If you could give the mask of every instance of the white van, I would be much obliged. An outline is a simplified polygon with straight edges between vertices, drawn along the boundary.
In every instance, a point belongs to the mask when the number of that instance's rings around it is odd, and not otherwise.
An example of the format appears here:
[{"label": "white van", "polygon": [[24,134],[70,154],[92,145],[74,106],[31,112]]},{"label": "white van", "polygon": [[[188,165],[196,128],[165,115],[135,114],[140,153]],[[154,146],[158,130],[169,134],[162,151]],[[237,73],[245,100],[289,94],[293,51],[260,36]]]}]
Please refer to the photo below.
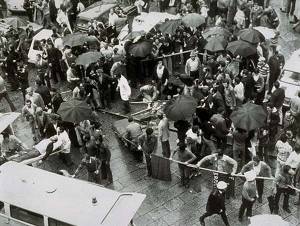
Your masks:
[{"label": "white van", "polygon": [[105,188],[96,184],[63,176],[15,162],[7,162],[0,166],[0,225],[21,226],[100,226],[127,226],[139,208],[146,196],[142,194],[134,193],[122,193]]},{"label": "white van", "polygon": [[300,91],[300,49],[296,50],[298,51],[293,52],[290,58],[286,61],[279,79],[280,86],[285,90],[285,101],[284,103],[285,107],[289,107],[290,103],[290,99],[298,96],[298,92]]}]

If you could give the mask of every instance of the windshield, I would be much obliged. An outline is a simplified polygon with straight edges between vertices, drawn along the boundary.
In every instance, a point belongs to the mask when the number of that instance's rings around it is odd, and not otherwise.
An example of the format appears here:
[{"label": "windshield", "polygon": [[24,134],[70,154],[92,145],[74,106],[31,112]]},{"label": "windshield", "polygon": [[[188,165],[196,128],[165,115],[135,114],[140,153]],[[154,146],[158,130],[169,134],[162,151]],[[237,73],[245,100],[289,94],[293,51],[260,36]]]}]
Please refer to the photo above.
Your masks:
[{"label": "windshield", "polygon": [[300,86],[300,73],[296,72],[289,71],[285,70],[282,75],[281,79],[280,79],[282,82],[289,83],[291,84]]}]

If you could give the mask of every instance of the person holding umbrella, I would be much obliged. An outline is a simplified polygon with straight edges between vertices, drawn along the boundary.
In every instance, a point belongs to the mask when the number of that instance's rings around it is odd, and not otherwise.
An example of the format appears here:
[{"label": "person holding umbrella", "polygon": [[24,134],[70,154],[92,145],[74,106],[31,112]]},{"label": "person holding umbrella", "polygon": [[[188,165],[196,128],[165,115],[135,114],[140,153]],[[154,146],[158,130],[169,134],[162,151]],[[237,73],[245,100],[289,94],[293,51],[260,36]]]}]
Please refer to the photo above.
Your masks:
[{"label": "person holding umbrella", "polygon": [[207,202],[206,207],[206,211],[199,219],[201,225],[204,226],[205,226],[205,218],[206,218],[212,215],[217,214],[221,215],[222,219],[226,226],[229,226],[228,217],[227,219],[225,204],[225,191],[227,187],[227,183],[223,181],[219,181],[217,184],[217,189],[212,191],[209,196]]}]

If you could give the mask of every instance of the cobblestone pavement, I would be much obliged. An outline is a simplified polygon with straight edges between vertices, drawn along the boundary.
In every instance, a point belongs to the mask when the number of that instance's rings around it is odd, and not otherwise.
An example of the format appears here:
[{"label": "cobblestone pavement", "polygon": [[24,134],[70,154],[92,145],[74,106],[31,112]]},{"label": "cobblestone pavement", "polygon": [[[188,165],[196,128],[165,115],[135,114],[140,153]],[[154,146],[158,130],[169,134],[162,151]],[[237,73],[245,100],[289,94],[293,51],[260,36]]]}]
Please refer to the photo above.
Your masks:
[{"label": "cobblestone pavement", "polygon": [[[125,192],[139,192],[148,195],[135,217],[135,223],[142,226],[151,225],[165,226],[170,225],[174,226],[178,225],[200,225],[198,220],[200,215],[205,211],[206,202],[212,186],[212,175],[204,173],[201,179],[202,187],[202,191],[198,193],[192,190],[179,187],[179,174],[177,164],[171,164],[172,177],[172,181],[168,182],[161,181],[145,177],[146,170],[144,164],[137,164],[130,153],[120,147],[118,142],[111,128],[113,122],[117,119],[105,114],[100,114],[100,120],[103,124],[103,128],[105,132],[112,154],[111,166],[113,174],[114,182],[110,188]],[[287,58],[291,52],[300,48],[299,34],[293,33],[291,27],[285,15],[279,12],[280,2],[282,1],[272,0],[272,4],[277,10],[281,20],[280,29],[281,35],[279,42],[282,47],[282,52]],[[241,203],[241,186],[243,182],[239,178],[236,182],[236,198],[226,199],[226,206],[230,224],[235,226],[244,225],[248,225],[249,221],[245,219],[242,223],[238,222],[238,210]],[[32,137],[27,122],[19,118],[13,125],[17,136],[29,146],[33,144]],[[255,202],[253,215],[269,213],[266,197],[271,193],[271,183],[266,181],[263,203]],[[290,200],[292,214],[288,214],[281,209],[280,214],[284,219],[296,225],[300,225],[300,209],[293,205],[293,196]],[[67,169],[57,157],[54,156],[38,167],[49,171],[56,172],[60,169]],[[206,226],[212,226],[223,225],[221,218],[215,215],[206,219]],[[11,96],[19,111],[23,104],[21,94],[13,92]],[[72,150],[75,163],[80,161],[81,155],[77,149]],[[0,111],[2,112],[8,108],[4,100],[0,104]],[[83,171],[79,176],[80,179],[86,179],[86,173]],[[113,110],[119,111],[120,105],[116,103]],[[74,168],[68,168],[70,173],[74,172]],[[30,75],[34,75],[34,70],[32,70]],[[172,143],[173,148],[175,142],[173,138]],[[157,153],[161,152],[160,147]]]}]

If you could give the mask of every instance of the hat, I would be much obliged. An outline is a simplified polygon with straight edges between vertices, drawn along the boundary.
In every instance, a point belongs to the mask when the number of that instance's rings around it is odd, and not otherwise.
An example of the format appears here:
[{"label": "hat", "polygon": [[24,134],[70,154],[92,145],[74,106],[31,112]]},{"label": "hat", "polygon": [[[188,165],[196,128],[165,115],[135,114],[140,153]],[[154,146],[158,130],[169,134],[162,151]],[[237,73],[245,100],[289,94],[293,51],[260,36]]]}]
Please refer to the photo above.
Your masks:
[{"label": "hat", "polygon": [[227,187],[227,183],[223,181],[219,181],[217,184],[217,189],[222,190],[226,189]]},{"label": "hat", "polygon": [[246,179],[246,181],[251,182],[249,181],[254,181],[256,177],[256,174],[254,170],[250,170],[252,171],[248,171],[244,173],[244,175]]}]

